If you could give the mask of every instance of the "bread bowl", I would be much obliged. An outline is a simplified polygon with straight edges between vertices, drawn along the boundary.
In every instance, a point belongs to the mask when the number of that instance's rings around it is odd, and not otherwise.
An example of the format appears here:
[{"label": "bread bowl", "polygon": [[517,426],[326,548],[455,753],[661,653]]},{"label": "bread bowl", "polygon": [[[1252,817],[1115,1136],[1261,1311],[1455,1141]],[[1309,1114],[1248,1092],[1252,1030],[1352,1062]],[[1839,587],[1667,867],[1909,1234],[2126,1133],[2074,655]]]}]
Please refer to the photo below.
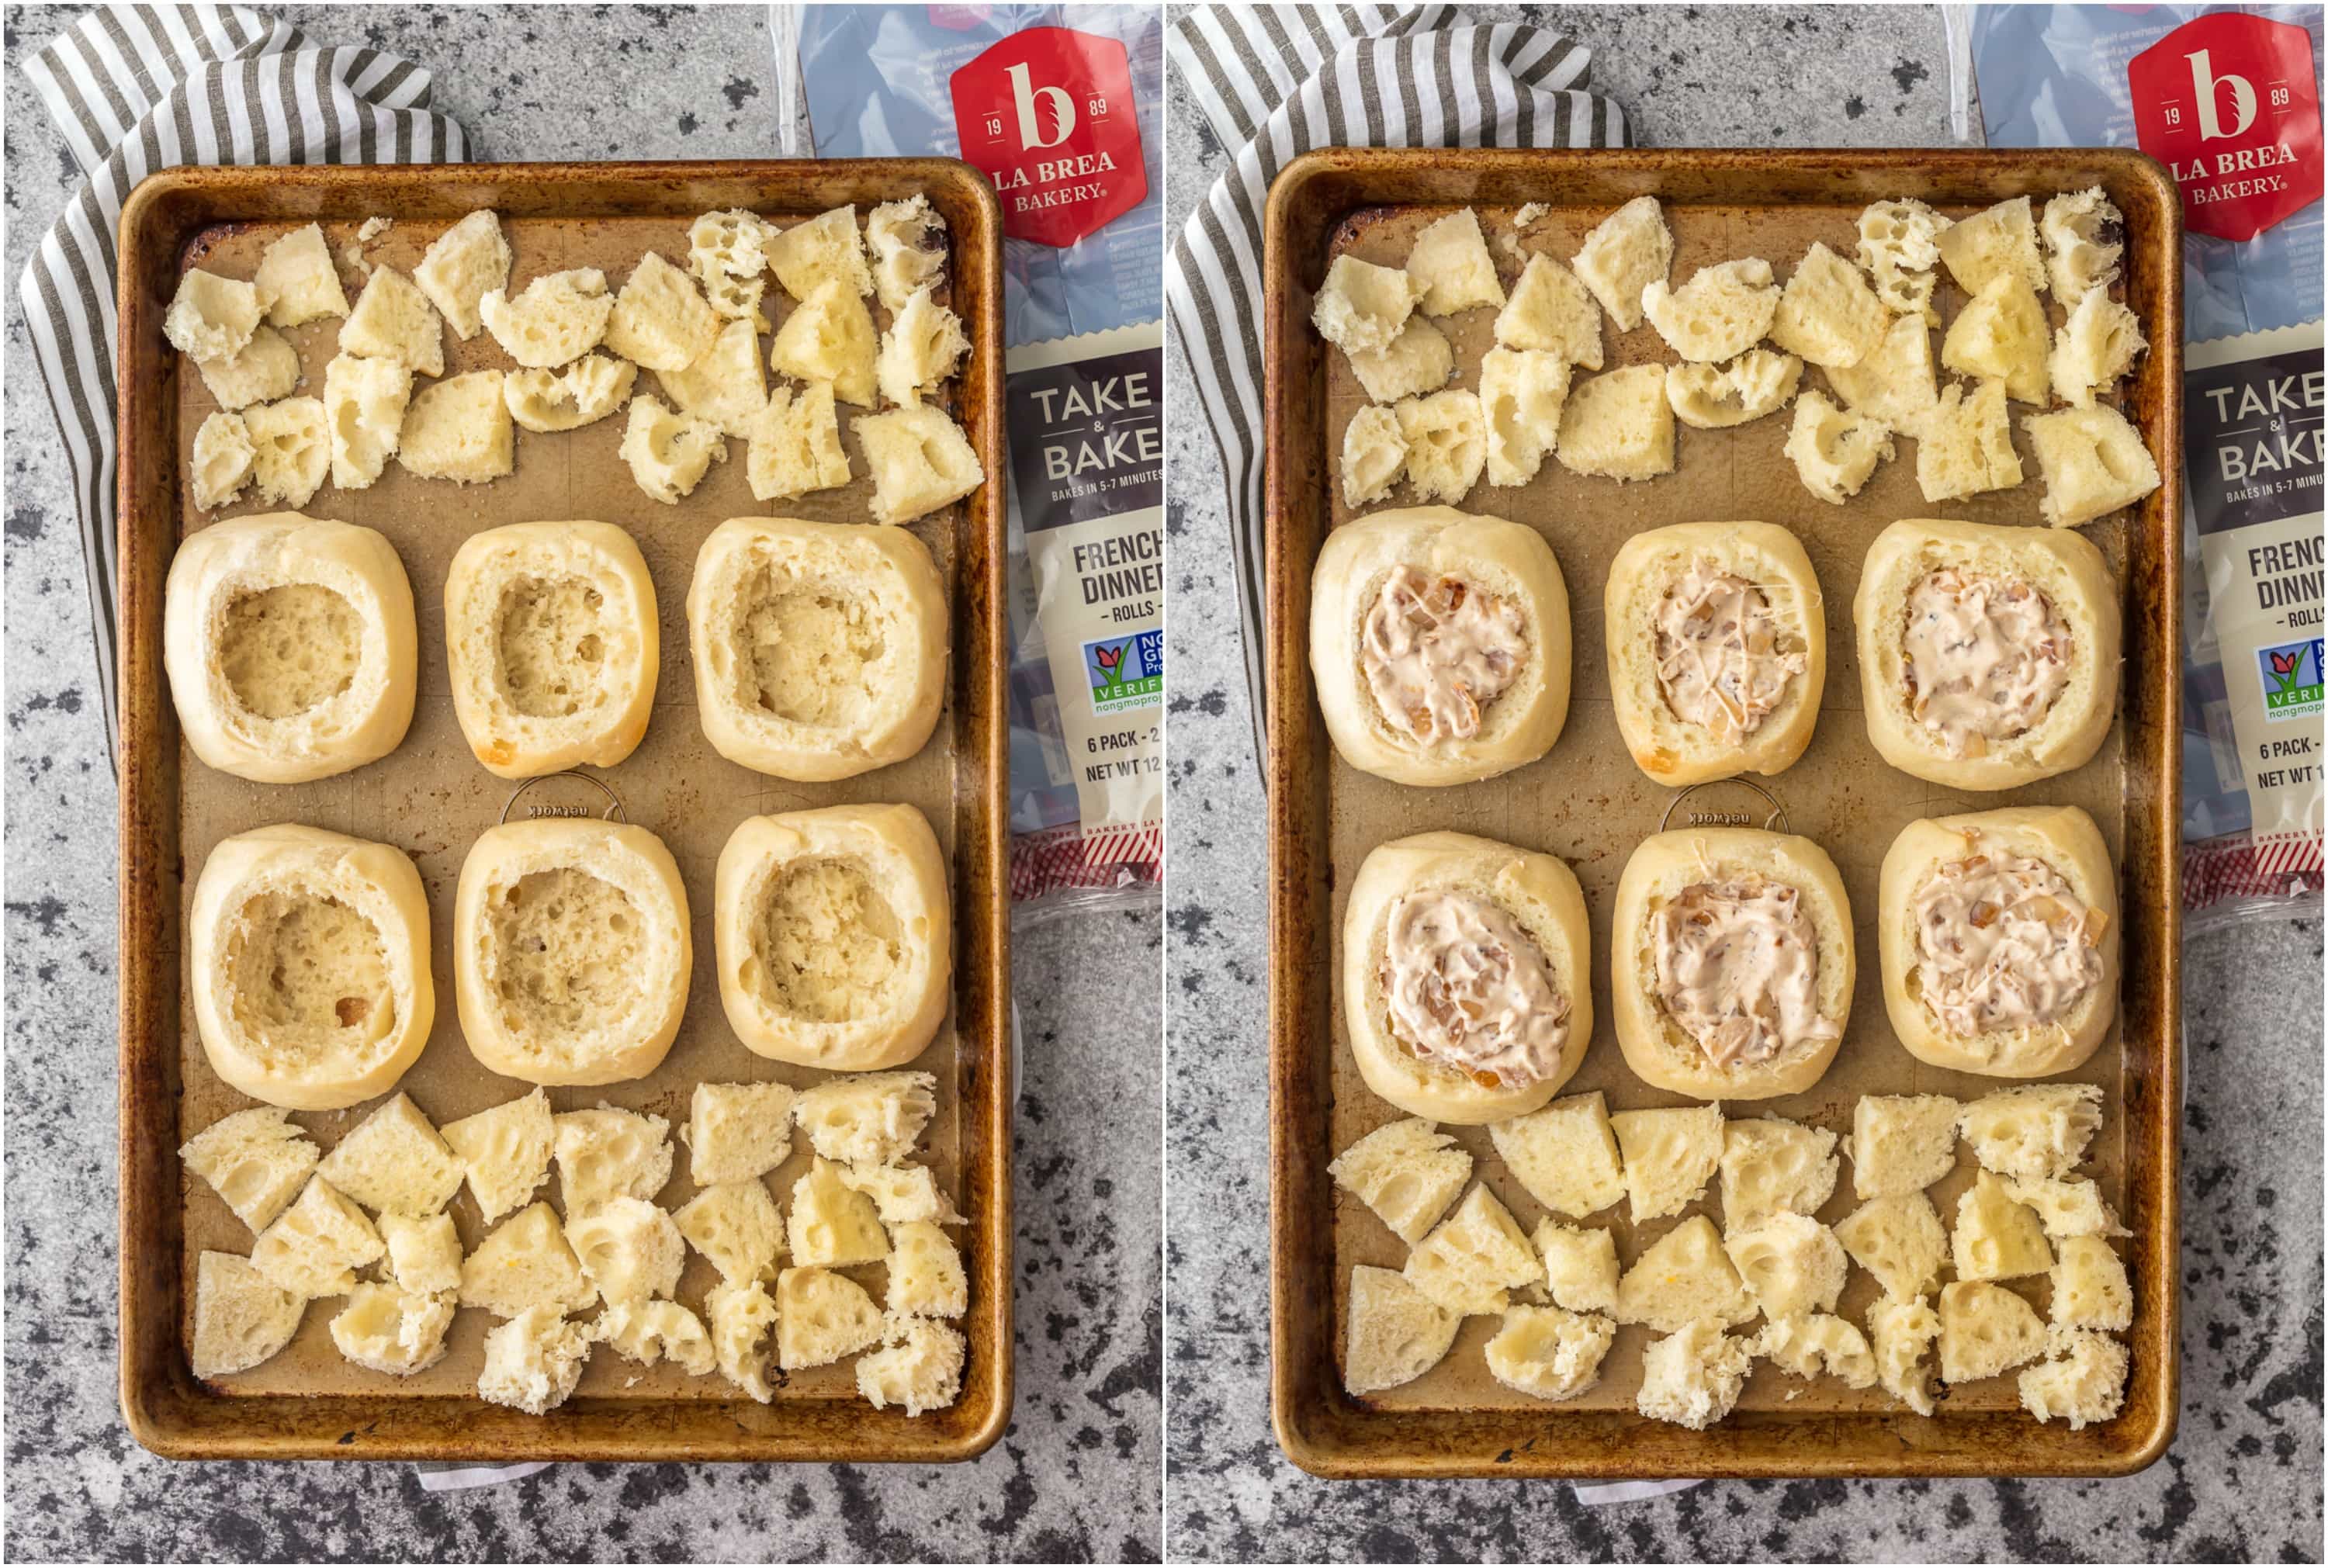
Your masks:
[{"label": "bread bowl", "polygon": [[409,726],[417,687],[417,632],[410,585],[397,553],[383,534],[367,527],[277,512],[217,522],[187,537],[172,561],[165,593],[164,653],[173,698],[187,743],[207,766],[259,784],[301,784],[362,766],[395,750]]}]

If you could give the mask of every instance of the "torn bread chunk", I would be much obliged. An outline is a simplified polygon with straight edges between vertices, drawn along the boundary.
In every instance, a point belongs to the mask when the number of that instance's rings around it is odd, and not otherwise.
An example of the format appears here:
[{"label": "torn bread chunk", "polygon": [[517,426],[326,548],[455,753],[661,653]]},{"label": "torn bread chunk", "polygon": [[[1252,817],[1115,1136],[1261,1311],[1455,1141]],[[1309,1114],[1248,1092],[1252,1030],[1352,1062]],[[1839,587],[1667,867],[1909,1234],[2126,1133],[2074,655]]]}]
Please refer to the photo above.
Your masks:
[{"label": "torn bread chunk", "polygon": [[255,498],[296,510],[305,506],[321,486],[330,469],[332,447],[323,401],[313,397],[296,397],[245,408],[241,418],[253,446]]},{"label": "torn bread chunk", "polygon": [[192,447],[190,480],[193,503],[198,510],[212,510],[232,502],[249,481],[255,466],[255,451],[243,418],[232,411],[218,411],[208,416],[197,430]]},{"label": "torn bread chunk", "polygon": [[1977,1381],[2013,1370],[2042,1354],[2047,1342],[2046,1328],[2028,1301],[2005,1286],[1991,1282],[1959,1282],[1944,1286],[1939,1296],[1939,1368],[1942,1380],[1952,1385]]},{"label": "torn bread chunk", "polygon": [[464,484],[483,483],[510,474],[514,469],[514,425],[504,394],[503,371],[484,370],[453,376],[420,388],[411,398],[401,429],[397,454],[399,464],[408,472],[422,477],[446,479]]},{"label": "torn bread chunk", "polygon": [[1666,370],[1666,395],[1676,418],[1697,428],[1728,428],[1762,418],[1784,406],[1797,392],[1804,362],[1796,356],[1760,348],[1751,350],[1727,366],[1691,363],[1674,365]]},{"label": "torn bread chunk", "polygon": [[1542,351],[1517,351],[1497,348],[1487,352],[1479,377],[1478,398],[1488,437],[1486,472],[1490,485],[1515,486],[1531,482],[1557,444],[1562,411],[1570,386],[1570,366],[1560,355]]},{"label": "torn bread chunk", "polygon": [[1642,1380],[1636,1404],[1641,1415],[1701,1431],[1725,1418],[1734,1407],[1751,1366],[1746,1341],[1722,1332],[1722,1326],[1713,1319],[1699,1319],[1648,1345],[1642,1353]]},{"label": "torn bread chunk", "polygon": [[1452,347],[1444,333],[1419,313],[1412,316],[1386,349],[1349,353],[1349,362],[1367,397],[1375,404],[1391,404],[1442,389],[1454,372]]},{"label": "torn bread chunk", "polygon": [[1643,195],[1629,201],[1594,228],[1586,237],[1571,265],[1577,278],[1583,283],[1620,331],[1630,331],[1641,324],[1643,292],[1651,282],[1664,279],[1670,270],[1674,244],[1657,198]]},{"label": "torn bread chunk", "polygon": [[1933,1377],[1936,1369],[1929,1358],[1941,1329],[1938,1316],[1920,1297],[1907,1300],[1888,1297],[1872,1303],[1868,1311],[1868,1326],[1879,1385],[1920,1414],[1929,1416],[1935,1413]]},{"label": "torn bread chunk", "polygon": [[495,211],[482,209],[467,214],[432,241],[413,273],[413,281],[465,343],[481,330],[480,301],[487,292],[506,289],[512,256]]},{"label": "torn bread chunk", "polygon": [[1838,408],[1818,391],[1807,391],[1797,398],[1793,425],[1784,449],[1807,490],[1823,502],[1840,505],[1863,487],[1879,463],[1893,455],[1894,446],[1889,427],[1882,421]]},{"label": "torn bread chunk", "polygon": [[255,272],[253,283],[268,304],[266,320],[276,328],[290,328],[324,316],[347,316],[350,307],[320,226],[312,222],[281,236],[268,246]]},{"label": "torn bread chunk", "polygon": [[1892,318],[1877,346],[1853,367],[1828,367],[1825,372],[1827,382],[1854,412],[1911,435],[1918,422],[1938,404],[1938,395],[1929,330],[1920,315],[1901,315]]},{"label": "torn bread chunk", "polygon": [[1580,1217],[1599,1212],[1623,1199],[1627,1191],[1618,1141],[1601,1091],[1559,1099],[1535,1111],[1489,1124],[1490,1144],[1527,1194],[1553,1213]]},{"label": "torn bread chunk", "polygon": [[1675,418],[1666,394],[1665,369],[1654,363],[1610,371],[1573,384],[1563,407],[1561,427],[1553,455],[1571,472],[1626,481],[1647,479],[1672,472],[1675,465]]},{"label": "torn bread chunk", "polygon": [[895,314],[920,288],[935,286],[942,280],[949,251],[948,231],[943,217],[934,209],[925,195],[918,193],[908,200],[882,203],[868,212],[864,239],[873,257],[872,268],[877,295],[885,308]]},{"label": "torn bread chunk", "polygon": [[436,377],[444,374],[443,324],[436,308],[410,278],[390,267],[376,267],[351,313],[339,330],[338,343],[341,354],[396,361],[416,374]]},{"label": "torn bread chunk", "polygon": [[1779,347],[1822,368],[1854,366],[1877,348],[1886,329],[1888,315],[1858,268],[1818,241],[1813,243],[1794,268],[1776,307],[1768,336]]},{"label": "torn bread chunk", "polygon": [[1939,257],[1938,236],[1950,226],[1950,221],[1919,200],[1901,199],[1873,202],[1858,218],[1857,261],[1869,274],[1878,297],[1889,310],[1938,325],[1938,315],[1933,304]]},{"label": "torn bread chunk", "polygon": [[557,1306],[534,1307],[492,1329],[485,1337],[485,1360],[477,1385],[483,1400],[540,1416],[566,1401],[577,1384],[593,1340],[584,1324],[567,1321]]},{"label": "torn bread chunk", "polygon": [[259,1106],[229,1114],[190,1140],[178,1151],[185,1169],[203,1179],[254,1234],[263,1231],[297,1196],[320,1160],[320,1152],[284,1108]]},{"label": "torn bread chunk", "polygon": [[230,278],[196,268],[183,275],[164,320],[164,334],[172,346],[193,360],[230,360],[247,347],[264,316],[267,304],[257,286],[249,282]]},{"label": "torn bread chunk", "polygon": [[805,301],[828,284],[838,284],[860,299],[874,293],[874,279],[866,260],[853,205],[837,208],[782,230],[764,247],[770,264],[785,290],[796,300]]},{"label": "torn bread chunk", "polygon": [[2131,369],[2136,357],[2147,351],[2148,343],[2133,312],[2100,288],[2086,294],[2070,311],[2063,325],[2055,332],[2047,368],[2054,397],[2077,407],[2091,406],[2098,394],[2114,391],[2117,383]]},{"label": "torn bread chunk", "polygon": [[619,454],[629,466],[640,489],[652,499],[671,506],[692,493],[714,461],[724,461],[728,455],[726,441],[718,424],[674,412],[654,396],[641,394],[632,399]]},{"label": "torn bread chunk", "polygon": [[2079,1332],[2059,1338],[2051,1348],[2054,1357],[2020,1373],[2017,1385],[2023,1409],[2041,1422],[2066,1420],[2071,1431],[2115,1419],[2122,1408],[2129,1363],[2128,1348],[2121,1342],[2098,1333]]},{"label": "torn bread chunk", "polygon": [[957,1398],[968,1345],[962,1332],[949,1326],[915,1317],[900,1320],[893,1317],[885,1326],[883,1347],[861,1357],[855,1369],[858,1392],[877,1410],[896,1405],[911,1417],[952,1405]]},{"label": "torn bread chunk", "polygon": [[2081,192],[2060,193],[2047,202],[2038,226],[2046,253],[2047,275],[2053,295],[2065,308],[2073,308],[2096,292],[2105,294],[2119,274],[2124,248],[2123,216],[2098,185]]},{"label": "torn bread chunk", "polygon": [[1707,363],[1730,361],[1750,350],[1769,333],[1781,295],[1768,260],[1751,257],[1700,268],[1678,289],[1670,288],[1661,277],[1650,280],[1641,297],[1642,312],[1670,348],[1685,361]]},{"label": "torn bread chunk", "polygon": [[1468,390],[1451,390],[1397,403],[1394,409],[1406,446],[1405,479],[1421,502],[1435,500],[1460,504],[1480,477],[1487,458],[1487,431],[1479,397]]},{"label": "torn bread chunk", "polygon": [[298,1331],[307,1298],[275,1283],[241,1256],[206,1250],[197,1263],[191,1366],[195,1377],[207,1379],[229,1376],[258,1366],[281,1350]]},{"label": "torn bread chunk", "polygon": [[1936,406],[1921,414],[1912,433],[1917,438],[1916,478],[1927,502],[1965,498],[1975,494],[2019,485],[2023,476],[2022,462],[2013,444],[2004,382],[1996,379],[1976,382],[1968,396],[1963,385],[1953,382],[1941,392]]},{"label": "torn bread chunk", "polygon": [[1942,230],[1936,241],[1941,258],[1960,288],[1968,295],[1978,296],[1996,277],[2015,277],[2035,293],[2048,287],[2047,274],[2040,251],[2030,197],[2023,196],[2008,200]]},{"label": "torn bread chunk", "polygon": [[971,346],[961,319],[924,287],[896,312],[889,328],[882,336],[876,363],[876,380],[882,399],[899,407],[915,407],[959,369]]},{"label": "torn bread chunk", "polygon": [[728,320],[718,332],[710,349],[683,370],[657,372],[662,390],[680,411],[718,427],[730,437],[746,438],[768,403],[768,390],[759,361],[757,334],[749,320]]},{"label": "torn bread chunk", "polygon": [[2000,273],[1951,321],[1942,344],[1941,361],[1946,368],[1967,378],[2001,380],[2014,400],[2045,405],[2050,386],[2047,361],[2049,339],[2045,312],[2035,293],[2016,275]]},{"label": "torn bread chunk", "polygon": [[1548,1219],[1540,1224],[1532,1240],[1544,1262],[1547,1284],[1554,1302],[1572,1311],[1612,1311],[1616,1306],[1620,1276],[1612,1234],[1606,1230],[1563,1225]]},{"label": "torn bread chunk", "polygon": [[277,400],[293,392],[300,378],[300,361],[294,346],[269,324],[260,324],[241,352],[227,359],[194,361],[204,386],[222,409],[240,409],[254,403]]},{"label": "torn bread chunk", "polygon": [[1828,1375],[1853,1390],[1874,1387],[1879,1377],[1876,1358],[1861,1329],[1848,1321],[1827,1311],[1771,1317],[1750,1346],[1751,1353],[1768,1359],[1788,1376],[1805,1380]]},{"label": "torn bread chunk", "polygon": [[1418,288],[1420,308],[1429,315],[1446,315],[1484,305],[1504,306],[1506,297],[1475,211],[1467,207],[1436,220],[1417,235],[1404,268]]},{"label": "torn bread chunk", "polygon": [[1845,1251],[1828,1227],[1805,1214],[1778,1210],[1747,1225],[1732,1221],[1723,1246],[1757,1307],[1774,1320],[1812,1312],[1833,1312],[1850,1268]]},{"label": "torn bread chunk", "polygon": [[863,300],[845,281],[835,279],[820,286],[782,324],[771,343],[770,368],[802,381],[830,383],[840,399],[869,409],[877,403],[878,338]]},{"label": "torn bread chunk", "polygon": [[1406,438],[1394,408],[1371,404],[1356,411],[1345,428],[1342,446],[1341,477],[1345,503],[1353,509],[1386,500],[1393,487],[1403,477],[1408,454]]},{"label": "torn bread chunk", "polygon": [[1532,255],[1494,325],[1497,343],[1507,348],[1553,352],[1573,363],[1597,371],[1604,365],[1600,305],[1571,268],[1544,255]]},{"label": "torn bread chunk", "polygon": [[1616,1326],[1604,1315],[1578,1313],[1554,1307],[1515,1305],[1505,1311],[1499,1331],[1488,1342],[1483,1354],[1491,1375],[1503,1385],[1540,1399],[1555,1400],[1572,1398],[1597,1384],[1601,1364],[1613,1339]]},{"label": "torn bread chunk", "polygon": [[1414,1118],[1386,1123],[1347,1147],[1328,1168],[1336,1184],[1365,1204],[1383,1223],[1411,1246],[1420,1243],[1464,1188],[1472,1167],[1471,1156],[1428,1119]]},{"label": "torn bread chunk", "polygon": [[747,478],[755,497],[763,501],[784,499],[848,484],[852,471],[841,440],[835,398],[830,383],[814,382],[798,390],[780,385],[770,390],[761,409],[746,431]]},{"label": "torn bread chunk", "polygon": [[1428,1372],[1443,1359],[1462,1321],[1462,1314],[1440,1306],[1395,1270],[1361,1265],[1352,1271],[1345,1317],[1347,1326],[1343,1363],[1343,1385],[1353,1396],[1403,1385]]},{"label": "torn bread chunk", "polygon": [[480,318],[486,331],[521,368],[555,370],[570,364],[602,343],[615,304],[603,272],[596,268],[582,268],[536,277],[514,296],[490,289],[480,300]]},{"label": "torn bread chunk", "polygon": [[559,371],[536,368],[504,373],[502,390],[512,418],[523,428],[540,433],[554,433],[580,427],[609,416],[627,400],[636,381],[637,367],[626,361],[590,352]]},{"label": "torn bread chunk", "polygon": [[1413,278],[1403,268],[1385,268],[1344,253],[1333,260],[1313,305],[1312,322],[1321,335],[1347,353],[1379,352],[1388,348],[1403,330],[1422,295]]},{"label": "torn bread chunk", "polygon": [[709,352],[721,328],[721,319],[704,299],[692,277],[655,251],[646,251],[625,281],[606,320],[604,340],[608,350],[646,369],[661,371],[682,371]]},{"label": "torn bread chunk", "polygon": [[2041,509],[2046,521],[2057,528],[2079,526],[2145,499],[2160,486],[2160,474],[2140,432],[2117,409],[2102,404],[2029,416],[2024,422],[2046,489]]},{"label": "torn bread chunk", "polygon": [[766,330],[769,323],[761,308],[768,271],[765,249],[776,231],[763,219],[745,209],[733,209],[703,213],[690,227],[690,267],[712,309],[725,319],[748,321],[757,332]]},{"label": "torn bread chunk", "polygon": [[986,481],[983,466],[962,429],[941,409],[926,405],[857,418],[853,424],[876,485],[870,506],[874,521],[884,525],[909,522],[965,497]]},{"label": "torn bread chunk", "polygon": [[323,402],[331,437],[331,479],[335,487],[345,490],[365,489],[376,482],[397,449],[412,392],[412,371],[407,365],[390,359],[356,357],[342,352],[326,365]]}]

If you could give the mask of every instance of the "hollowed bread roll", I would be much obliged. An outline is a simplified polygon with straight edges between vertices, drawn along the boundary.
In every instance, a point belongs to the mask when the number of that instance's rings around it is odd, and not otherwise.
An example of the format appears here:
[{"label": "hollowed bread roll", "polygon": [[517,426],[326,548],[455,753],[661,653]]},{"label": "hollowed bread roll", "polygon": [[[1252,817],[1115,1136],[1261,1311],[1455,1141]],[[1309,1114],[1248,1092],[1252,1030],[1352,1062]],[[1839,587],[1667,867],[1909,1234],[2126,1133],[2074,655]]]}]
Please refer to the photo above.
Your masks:
[{"label": "hollowed bread roll", "polygon": [[1533,528],[1440,506],[1383,512],[1334,530],[1319,552],[1311,589],[1310,661],[1326,723],[1338,753],[1354,767],[1404,784],[1447,785],[1493,777],[1544,756],[1556,741],[1566,718],[1571,682],[1571,633],[1567,590],[1552,548]]},{"label": "hollowed bread roll", "polygon": [[[1367,854],[1352,887],[1342,926],[1342,1007],[1353,1054],[1369,1089],[1412,1115],[1467,1126],[1497,1122],[1540,1108],[1574,1075],[1592,1038],[1588,915],[1576,877],[1561,859],[1452,831],[1432,831],[1385,843]],[[1447,1028],[1450,1001],[1457,1013],[1514,1020],[1494,1030]]]},{"label": "hollowed bread roll", "polygon": [[427,902],[418,869],[401,850],[314,828],[287,824],[253,830],[219,841],[201,868],[190,916],[190,973],[198,1029],[212,1068],[234,1089],[268,1103],[294,1110],[339,1110],[388,1092],[424,1049],[434,1020]]},{"label": "hollowed bread roll", "polygon": [[164,662],[182,728],[196,756],[210,767],[257,783],[297,784],[342,773],[379,759],[399,745],[410,721],[416,692],[417,638],[411,590],[404,568],[386,537],[366,527],[280,512],[233,519],[202,529],[182,542],[170,567],[165,596]]},{"label": "hollowed bread roll", "polygon": [[[1871,741],[1888,763],[1914,776],[1958,789],[1997,790],[2023,785],[2080,766],[2091,758],[2111,729],[2117,701],[2122,628],[2118,594],[2099,549],[2076,531],[1932,520],[1902,520],[1884,530],[1868,551],[1854,604],[1863,694]],[[1912,640],[1948,663],[1932,695],[1911,690]],[[1998,646],[2035,650],[2023,664],[1982,655]],[[2033,709],[2017,703],[2032,693],[2042,699]],[[2060,651],[2053,634],[2066,632],[2069,647]]]},{"label": "hollowed bread roll", "polygon": [[906,759],[921,750],[935,727],[946,690],[949,634],[945,583],[928,549],[908,530],[745,516],[712,530],[699,553],[687,604],[699,708],[707,738],[722,756],[746,767],[793,781],[819,782],[845,778]]},{"label": "hollowed bread roll", "polygon": [[925,816],[910,804],[850,805],[748,818],[730,835],[718,863],[715,890],[716,944],[722,1002],[731,1026],[747,1048],[772,1059],[838,1071],[868,1072],[908,1063],[927,1047],[946,1016],[951,989],[952,928],[943,854]]},{"label": "hollowed bread roll", "polygon": [[480,835],[463,863],[455,897],[454,942],[458,1015],[472,1053],[491,1071],[540,1084],[605,1084],[645,1076],[662,1062],[679,1028],[689,989],[692,958],[690,909],[675,860],[661,840],[644,828],[599,820],[542,818],[502,824]]},{"label": "hollowed bread roll", "polygon": [[659,672],[659,625],[655,593],[644,559],[629,533],[609,523],[575,521],[513,523],[471,535],[455,555],[445,587],[446,635],[455,707],[465,737],[480,763],[502,778],[528,778],[582,765],[614,766],[632,754],[648,728]]},{"label": "hollowed bread roll", "polygon": [[1847,1025],[1855,972],[1851,915],[1841,878],[1828,854],[1806,838],[1751,828],[1698,828],[1664,831],[1641,842],[1621,874],[1613,915],[1611,989],[1619,1043],[1636,1075],[1657,1087],[1709,1101],[1765,1099],[1807,1090],[1825,1074]]},{"label": "hollowed bread roll", "polygon": [[1615,714],[1629,753],[1652,780],[1677,787],[1747,772],[1775,775],[1797,762],[1812,737],[1823,692],[1826,657],[1822,595],[1810,561],[1798,540],[1784,528],[1757,521],[1680,523],[1633,535],[1611,562],[1605,590],[1605,640]]},{"label": "hollowed bread roll", "polygon": [[1897,1036],[1914,1056],[1937,1066],[2006,1078],[2038,1078],[2076,1069],[2094,1053],[2112,1027],[2119,982],[2119,918],[2115,871],[2105,842],[2092,818],[2078,807],[2019,807],[1914,822],[1900,833],[1883,860],[1880,882],[1880,949],[1886,1007]]}]

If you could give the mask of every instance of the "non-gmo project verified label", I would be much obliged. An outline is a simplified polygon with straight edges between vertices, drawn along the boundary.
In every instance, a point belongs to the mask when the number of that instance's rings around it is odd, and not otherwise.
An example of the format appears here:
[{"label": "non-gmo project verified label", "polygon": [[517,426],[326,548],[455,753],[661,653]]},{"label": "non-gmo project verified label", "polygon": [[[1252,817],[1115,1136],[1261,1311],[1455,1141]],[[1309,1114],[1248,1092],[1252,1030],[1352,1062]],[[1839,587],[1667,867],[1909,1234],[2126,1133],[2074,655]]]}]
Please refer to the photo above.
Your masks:
[{"label": "non-gmo project verified label", "polygon": [[2267,719],[2274,722],[2319,715],[2323,711],[2323,640],[2314,639],[2261,648],[2257,653],[2262,681]]},{"label": "non-gmo project verified label", "polygon": [[1160,629],[1083,643],[1084,657],[1094,712],[1104,714],[1160,704],[1163,683],[1163,634]]}]

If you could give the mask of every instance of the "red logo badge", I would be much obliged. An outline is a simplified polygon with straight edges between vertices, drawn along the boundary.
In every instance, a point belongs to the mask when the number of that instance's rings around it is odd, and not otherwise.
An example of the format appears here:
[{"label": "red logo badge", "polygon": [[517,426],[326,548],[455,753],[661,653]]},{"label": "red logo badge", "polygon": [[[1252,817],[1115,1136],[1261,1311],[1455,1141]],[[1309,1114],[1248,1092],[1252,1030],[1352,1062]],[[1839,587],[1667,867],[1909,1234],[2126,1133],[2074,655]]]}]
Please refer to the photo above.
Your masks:
[{"label": "red logo badge", "polygon": [[1121,42],[1059,27],[1036,27],[1004,39],[953,74],[950,84],[962,155],[987,174],[999,193],[1006,234],[1054,247],[1069,246],[1144,201],[1148,187],[1126,50]]},{"label": "red logo badge", "polygon": [[2186,229],[2239,242],[2248,239],[2323,198],[2322,119],[2309,35],[2304,28],[2247,14],[2220,12],[2192,21],[2128,62],[2128,80],[2140,148],[2169,168],[2181,189]]}]

